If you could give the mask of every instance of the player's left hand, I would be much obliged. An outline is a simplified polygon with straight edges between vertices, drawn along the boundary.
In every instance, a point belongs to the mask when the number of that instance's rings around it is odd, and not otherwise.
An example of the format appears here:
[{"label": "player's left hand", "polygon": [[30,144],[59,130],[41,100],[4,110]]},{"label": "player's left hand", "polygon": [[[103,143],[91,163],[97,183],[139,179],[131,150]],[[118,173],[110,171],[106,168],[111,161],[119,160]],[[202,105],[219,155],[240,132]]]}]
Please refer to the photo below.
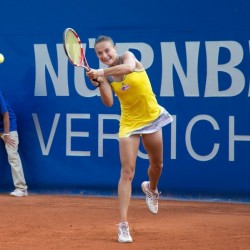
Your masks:
[{"label": "player's left hand", "polygon": [[91,79],[97,79],[99,77],[99,73],[98,70],[92,69],[88,70],[90,71],[86,71],[86,75]]}]

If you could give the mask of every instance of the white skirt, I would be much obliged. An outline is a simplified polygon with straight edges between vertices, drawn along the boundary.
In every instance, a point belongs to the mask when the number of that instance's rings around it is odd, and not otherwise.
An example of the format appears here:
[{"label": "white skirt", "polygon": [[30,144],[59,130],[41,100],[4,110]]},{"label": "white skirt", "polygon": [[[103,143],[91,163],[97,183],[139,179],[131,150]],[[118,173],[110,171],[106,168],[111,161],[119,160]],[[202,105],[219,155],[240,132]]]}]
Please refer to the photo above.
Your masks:
[{"label": "white skirt", "polygon": [[165,108],[161,107],[161,113],[157,119],[150,123],[145,126],[142,127],[133,131],[132,131],[125,136],[123,137],[128,137],[134,134],[148,134],[153,133],[159,130],[160,129],[164,126],[172,122],[173,120],[172,116],[171,116]]}]

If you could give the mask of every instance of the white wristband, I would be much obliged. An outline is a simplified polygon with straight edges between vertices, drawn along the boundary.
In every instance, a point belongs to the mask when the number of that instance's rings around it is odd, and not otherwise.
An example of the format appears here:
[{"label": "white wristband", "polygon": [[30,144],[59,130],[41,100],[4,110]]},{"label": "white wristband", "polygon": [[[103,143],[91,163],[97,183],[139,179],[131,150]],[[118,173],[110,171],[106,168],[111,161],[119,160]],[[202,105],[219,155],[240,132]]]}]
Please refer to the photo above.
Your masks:
[{"label": "white wristband", "polygon": [[98,69],[97,71],[99,76],[104,76],[104,69]]},{"label": "white wristband", "polygon": [[9,136],[11,134],[7,133],[3,133],[3,136]]}]

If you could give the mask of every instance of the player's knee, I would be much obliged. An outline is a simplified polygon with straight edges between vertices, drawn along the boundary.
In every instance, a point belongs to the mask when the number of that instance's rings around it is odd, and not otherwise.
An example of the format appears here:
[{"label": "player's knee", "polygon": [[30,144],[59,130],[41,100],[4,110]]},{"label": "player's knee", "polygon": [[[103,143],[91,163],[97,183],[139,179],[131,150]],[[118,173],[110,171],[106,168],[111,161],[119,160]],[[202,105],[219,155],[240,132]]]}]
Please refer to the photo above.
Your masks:
[{"label": "player's knee", "polygon": [[156,162],[158,163],[151,164],[151,167],[156,170],[162,170],[163,166],[163,162]]},{"label": "player's knee", "polygon": [[124,180],[128,181],[132,181],[134,175],[134,171],[133,168],[129,168],[123,169],[122,167],[121,174],[121,178]]}]

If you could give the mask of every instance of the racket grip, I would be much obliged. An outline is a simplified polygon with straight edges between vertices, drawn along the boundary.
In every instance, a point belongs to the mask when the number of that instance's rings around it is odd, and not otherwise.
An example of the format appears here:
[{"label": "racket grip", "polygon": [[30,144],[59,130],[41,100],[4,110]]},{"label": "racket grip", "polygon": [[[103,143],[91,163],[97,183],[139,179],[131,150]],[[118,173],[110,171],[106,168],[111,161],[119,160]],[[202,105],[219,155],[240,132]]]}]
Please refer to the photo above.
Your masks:
[{"label": "racket grip", "polygon": [[95,85],[96,88],[100,87],[101,83],[97,80],[97,78],[91,80],[97,82],[97,85]]}]

